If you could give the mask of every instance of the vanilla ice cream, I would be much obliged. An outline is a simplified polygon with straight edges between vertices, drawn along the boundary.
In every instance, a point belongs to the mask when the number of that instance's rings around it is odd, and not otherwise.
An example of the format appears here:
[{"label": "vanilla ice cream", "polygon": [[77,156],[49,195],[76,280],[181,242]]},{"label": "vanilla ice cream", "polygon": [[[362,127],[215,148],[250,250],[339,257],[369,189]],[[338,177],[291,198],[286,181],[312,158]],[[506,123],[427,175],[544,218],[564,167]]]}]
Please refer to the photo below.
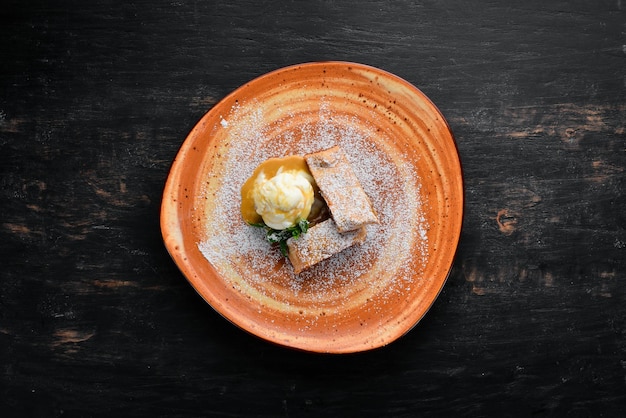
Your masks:
[{"label": "vanilla ice cream", "polygon": [[281,230],[291,227],[299,221],[308,217],[314,200],[314,190],[312,186],[313,178],[307,173],[300,170],[290,170],[284,171],[280,168],[275,176],[268,179],[262,172],[257,176],[252,193],[255,210],[262,218],[265,224],[271,228]]}]

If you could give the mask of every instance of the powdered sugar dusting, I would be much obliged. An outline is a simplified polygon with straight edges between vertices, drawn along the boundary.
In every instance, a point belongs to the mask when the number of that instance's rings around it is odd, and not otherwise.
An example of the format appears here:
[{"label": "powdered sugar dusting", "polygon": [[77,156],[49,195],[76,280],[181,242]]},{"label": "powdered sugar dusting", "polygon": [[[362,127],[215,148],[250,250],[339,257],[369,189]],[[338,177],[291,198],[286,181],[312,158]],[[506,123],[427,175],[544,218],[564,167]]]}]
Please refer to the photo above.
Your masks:
[{"label": "powdered sugar dusting", "polygon": [[[349,114],[343,114],[322,100],[315,118],[298,118],[286,111],[281,118],[267,118],[258,103],[238,104],[220,118],[220,126],[227,138],[221,149],[218,180],[208,182],[204,191],[206,206],[201,208],[206,218],[204,238],[198,245],[204,256],[232,286],[266,306],[279,306],[282,311],[301,311],[303,306],[318,308],[320,312],[339,315],[347,304],[367,303],[373,299],[378,300],[373,309],[378,309],[401,294],[420,285],[419,267],[424,265],[428,253],[427,224],[423,215],[420,193],[420,179],[410,158],[394,145],[393,139],[369,122]],[[260,163],[269,158],[298,154],[302,155],[330,148],[336,144],[342,148],[363,188],[370,198],[381,224],[368,225],[368,238],[363,244],[349,248],[338,254],[297,275],[276,248],[271,248],[263,237],[263,232],[246,224],[239,215],[241,186]],[[302,321],[303,332],[310,324],[311,318]]]}]

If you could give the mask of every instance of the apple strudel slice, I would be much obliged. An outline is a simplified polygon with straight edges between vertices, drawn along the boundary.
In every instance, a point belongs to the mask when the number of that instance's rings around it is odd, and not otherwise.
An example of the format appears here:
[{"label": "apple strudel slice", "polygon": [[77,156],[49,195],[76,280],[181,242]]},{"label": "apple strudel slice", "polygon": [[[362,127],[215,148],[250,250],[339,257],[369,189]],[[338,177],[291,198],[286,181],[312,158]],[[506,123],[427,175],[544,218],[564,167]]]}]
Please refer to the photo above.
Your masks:
[{"label": "apple strudel slice", "polygon": [[353,245],[362,243],[365,240],[367,232],[365,227],[343,233],[339,232],[335,223],[332,219],[328,219],[311,227],[306,233],[301,235],[297,238],[289,238],[287,241],[289,259],[294,268],[295,273],[297,274],[317,263],[332,256]]},{"label": "apple strudel slice", "polygon": [[379,222],[370,200],[361,185],[342,149],[338,145],[326,150],[305,155],[305,159],[312,175],[321,193],[340,232],[357,230],[365,225]]}]

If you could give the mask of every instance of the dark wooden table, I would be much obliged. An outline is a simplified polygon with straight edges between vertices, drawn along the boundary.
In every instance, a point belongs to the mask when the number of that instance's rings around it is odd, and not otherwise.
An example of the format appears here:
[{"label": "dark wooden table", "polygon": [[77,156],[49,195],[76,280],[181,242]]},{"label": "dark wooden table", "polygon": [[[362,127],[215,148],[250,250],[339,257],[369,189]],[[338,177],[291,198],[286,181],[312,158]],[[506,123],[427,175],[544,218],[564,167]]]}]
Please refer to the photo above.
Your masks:
[{"label": "dark wooden table", "polygon": [[[264,417],[333,416],[617,416],[626,402],[626,4],[619,1],[348,1],[344,2],[180,1],[19,1],[7,1],[0,9],[0,416],[260,416]],[[202,115],[230,91],[261,74],[291,64],[324,60],[348,60],[376,66],[405,78],[430,96],[447,118],[456,137],[464,169],[467,204],[459,251],[446,287],[424,320],[405,337],[379,350],[352,355],[315,355],[273,346],[232,326],[201,300],[170,259],[162,243],[159,225],[160,196],[171,164],[186,135]]]}]

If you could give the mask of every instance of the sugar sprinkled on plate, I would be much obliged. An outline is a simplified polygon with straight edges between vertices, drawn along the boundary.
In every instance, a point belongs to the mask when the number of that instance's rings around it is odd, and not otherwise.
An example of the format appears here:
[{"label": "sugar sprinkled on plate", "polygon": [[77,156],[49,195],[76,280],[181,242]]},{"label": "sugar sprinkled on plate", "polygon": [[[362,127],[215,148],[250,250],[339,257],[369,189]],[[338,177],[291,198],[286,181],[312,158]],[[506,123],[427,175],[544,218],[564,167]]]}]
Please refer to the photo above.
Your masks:
[{"label": "sugar sprinkled on plate", "polygon": [[[228,139],[220,154],[220,181],[208,182],[204,192],[205,234],[198,247],[207,260],[216,268],[223,280],[232,282],[233,287],[264,304],[279,304],[284,309],[299,310],[302,305],[318,307],[339,314],[346,299],[353,303],[364,303],[371,298],[391,299],[399,293],[420,285],[415,266],[424,264],[428,254],[427,224],[422,212],[419,177],[407,156],[393,146],[393,140],[368,121],[334,111],[326,102],[320,101],[317,119],[303,123],[292,123],[292,115],[286,112],[281,119],[266,123],[261,105],[256,107],[254,102],[233,106],[230,113],[221,117],[220,129],[224,130]],[[326,149],[335,145],[342,148],[377,213],[380,225],[368,225],[368,238],[363,244],[349,248],[297,275],[287,260],[265,241],[263,232],[246,224],[240,217],[240,188],[259,164],[269,158],[290,155],[301,155]]]}]

